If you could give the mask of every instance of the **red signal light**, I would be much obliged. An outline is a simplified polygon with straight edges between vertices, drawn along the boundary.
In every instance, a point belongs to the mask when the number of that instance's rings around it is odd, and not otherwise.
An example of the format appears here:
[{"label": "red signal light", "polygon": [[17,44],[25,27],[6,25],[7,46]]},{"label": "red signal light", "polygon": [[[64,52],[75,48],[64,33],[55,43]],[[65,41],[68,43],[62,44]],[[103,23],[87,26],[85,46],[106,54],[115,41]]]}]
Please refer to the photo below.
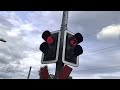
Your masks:
[{"label": "red signal light", "polygon": [[49,31],[45,31],[44,33],[43,31],[42,38],[46,41],[48,40],[46,39],[50,36],[50,32]]},{"label": "red signal light", "polygon": [[73,38],[72,36],[72,40],[71,38],[69,43],[74,47],[78,44],[83,41],[83,37],[80,33],[76,33],[74,36]]},{"label": "red signal light", "polygon": [[77,39],[76,38],[72,38],[74,39],[70,40],[70,44],[75,47],[77,44]]},{"label": "red signal light", "polygon": [[43,31],[42,37],[48,44],[52,44],[54,41],[53,37],[52,37],[50,32],[49,31],[45,31],[44,33]]},{"label": "red signal light", "polygon": [[47,43],[50,44],[52,44],[54,41],[52,36],[49,36],[47,39]]}]

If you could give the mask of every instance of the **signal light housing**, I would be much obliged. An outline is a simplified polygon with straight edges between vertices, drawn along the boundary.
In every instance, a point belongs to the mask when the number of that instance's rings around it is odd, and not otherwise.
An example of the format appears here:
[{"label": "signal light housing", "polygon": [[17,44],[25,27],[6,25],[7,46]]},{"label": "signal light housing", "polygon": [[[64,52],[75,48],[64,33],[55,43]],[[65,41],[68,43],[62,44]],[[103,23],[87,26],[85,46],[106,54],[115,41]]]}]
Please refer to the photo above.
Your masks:
[{"label": "signal light housing", "polygon": [[42,58],[41,63],[44,64],[54,63],[57,62],[58,58],[59,50],[60,36],[60,31],[57,31],[51,32],[47,30],[48,31],[44,31],[42,35],[42,38],[46,41],[42,43],[39,48],[42,52]]},{"label": "signal light housing", "polygon": [[78,44],[83,41],[83,37],[82,34],[78,33],[75,34],[69,31],[65,31],[63,47],[63,52],[62,57],[63,55],[62,59],[63,63],[76,67],[80,66],[79,65],[79,55],[83,53],[83,50],[81,46],[79,45]]}]

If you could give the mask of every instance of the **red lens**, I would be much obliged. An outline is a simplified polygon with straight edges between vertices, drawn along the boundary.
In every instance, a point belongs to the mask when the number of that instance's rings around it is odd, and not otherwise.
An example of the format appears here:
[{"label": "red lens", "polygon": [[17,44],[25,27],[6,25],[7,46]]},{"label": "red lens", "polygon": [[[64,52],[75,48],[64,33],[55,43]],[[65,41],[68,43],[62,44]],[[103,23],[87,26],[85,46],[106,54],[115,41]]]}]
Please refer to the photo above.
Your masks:
[{"label": "red lens", "polygon": [[52,44],[54,41],[53,37],[51,36],[50,35],[47,39],[47,43],[50,44]]},{"label": "red lens", "polygon": [[75,47],[77,44],[77,39],[76,38],[72,38],[74,39],[70,40],[70,44]]}]

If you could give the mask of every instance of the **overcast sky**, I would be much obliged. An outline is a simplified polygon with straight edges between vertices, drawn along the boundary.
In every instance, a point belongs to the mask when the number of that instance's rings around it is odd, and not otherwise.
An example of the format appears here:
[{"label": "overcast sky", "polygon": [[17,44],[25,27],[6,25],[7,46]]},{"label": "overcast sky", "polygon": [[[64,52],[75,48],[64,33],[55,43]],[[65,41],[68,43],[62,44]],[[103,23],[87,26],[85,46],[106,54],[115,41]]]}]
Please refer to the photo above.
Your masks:
[{"label": "overcast sky", "polygon": [[[30,79],[38,79],[39,77],[38,73],[39,69],[44,64],[41,64],[41,57],[42,53],[39,49],[40,44],[43,42],[41,35],[45,30],[55,31],[60,29],[62,17],[62,11],[0,11],[0,38],[4,38],[7,42],[6,43],[2,42],[0,42],[0,78],[15,79],[26,79],[29,71],[29,67],[32,66],[31,74]],[[120,41],[119,43],[120,35],[120,12],[118,11],[70,11],[69,13],[68,26],[68,30],[73,32],[75,33],[79,32],[82,33],[84,39],[82,43],[80,44],[83,48],[84,52],[83,54],[79,56],[79,67],[75,68],[76,67],[72,67],[74,71],[70,75],[75,79],[115,79],[120,78]],[[49,72],[52,74],[56,73],[55,72],[55,64],[51,64],[47,67],[49,67]]]}]

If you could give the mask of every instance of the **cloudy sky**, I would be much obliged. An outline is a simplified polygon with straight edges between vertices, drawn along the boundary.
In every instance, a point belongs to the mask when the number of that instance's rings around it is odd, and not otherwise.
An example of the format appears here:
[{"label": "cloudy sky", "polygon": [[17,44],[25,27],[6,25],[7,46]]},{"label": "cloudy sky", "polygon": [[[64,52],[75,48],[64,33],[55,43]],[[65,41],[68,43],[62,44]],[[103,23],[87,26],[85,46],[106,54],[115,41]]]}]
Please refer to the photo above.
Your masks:
[{"label": "cloudy sky", "polygon": [[[29,67],[32,66],[31,74],[30,79],[38,79],[39,77],[38,73],[39,69],[44,64],[41,64],[41,57],[42,53],[39,49],[39,45],[44,41],[41,37],[42,32],[46,30],[55,31],[60,29],[62,17],[62,11],[0,11],[0,38],[4,38],[7,42],[6,43],[2,42],[0,42],[0,78],[13,79],[26,79],[29,71]],[[68,30],[73,32],[75,33],[79,32],[83,34],[84,40],[80,45],[83,47],[84,52],[83,54],[79,56],[79,67],[75,68],[76,67],[72,67],[74,71],[70,74],[75,79],[115,79],[120,78],[120,41],[119,43],[120,35],[120,12],[118,11],[70,11],[69,13],[68,26]],[[49,72],[52,74],[56,73],[55,72],[55,64],[49,64]]]}]

